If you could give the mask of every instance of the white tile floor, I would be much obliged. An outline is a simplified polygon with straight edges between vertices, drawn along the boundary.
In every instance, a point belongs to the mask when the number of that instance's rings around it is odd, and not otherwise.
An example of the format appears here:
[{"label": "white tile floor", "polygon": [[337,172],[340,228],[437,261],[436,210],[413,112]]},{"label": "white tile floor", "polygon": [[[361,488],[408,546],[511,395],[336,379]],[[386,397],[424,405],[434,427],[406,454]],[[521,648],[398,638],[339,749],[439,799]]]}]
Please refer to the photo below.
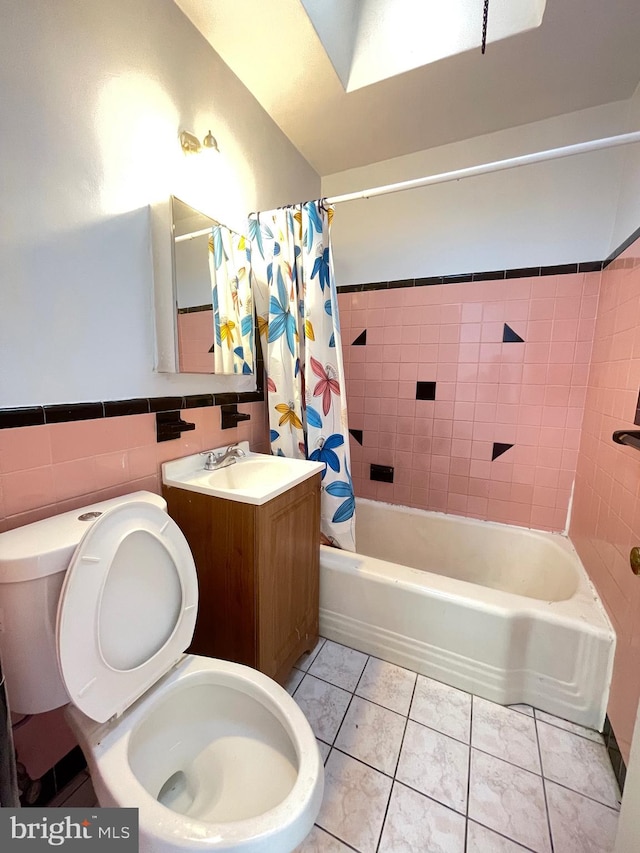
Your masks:
[{"label": "white tile floor", "polygon": [[325,795],[315,828],[296,853],[414,853],[612,853],[619,809],[619,792],[601,735],[524,705],[506,708],[327,640],[320,640],[315,650],[297,663],[287,687],[307,717],[317,737],[325,763]]},{"label": "white tile floor", "polygon": [[[295,853],[553,853],[612,853],[619,809],[619,792],[601,735],[526,706],[503,707],[327,640],[321,640],[313,653],[298,661],[287,686],[315,731],[325,764],[325,795],[315,828]],[[97,804],[88,773],[84,770],[50,805],[89,806]]]}]

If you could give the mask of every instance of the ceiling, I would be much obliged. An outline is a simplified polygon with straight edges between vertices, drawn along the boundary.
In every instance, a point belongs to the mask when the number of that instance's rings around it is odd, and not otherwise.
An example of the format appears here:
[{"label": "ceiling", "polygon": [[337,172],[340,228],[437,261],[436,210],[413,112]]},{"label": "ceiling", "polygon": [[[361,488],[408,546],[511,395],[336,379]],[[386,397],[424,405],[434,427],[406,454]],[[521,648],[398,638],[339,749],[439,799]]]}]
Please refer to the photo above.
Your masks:
[{"label": "ceiling", "polygon": [[[347,92],[300,0],[174,0],[312,166],[321,176],[519,125],[631,97],[640,79],[640,1],[630,0],[548,0],[541,27],[491,43],[491,5],[489,12],[489,41],[485,56],[476,48]],[[336,15],[335,28],[345,32],[358,30],[353,18],[363,0],[341,0],[342,15]],[[433,3],[447,3],[451,0],[421,0]],[[315,7],[331,0],[314,0]],[[399,43],[399,53],[406,49],[406,43]],[[393,4],[410,0],[390,0]]]}]

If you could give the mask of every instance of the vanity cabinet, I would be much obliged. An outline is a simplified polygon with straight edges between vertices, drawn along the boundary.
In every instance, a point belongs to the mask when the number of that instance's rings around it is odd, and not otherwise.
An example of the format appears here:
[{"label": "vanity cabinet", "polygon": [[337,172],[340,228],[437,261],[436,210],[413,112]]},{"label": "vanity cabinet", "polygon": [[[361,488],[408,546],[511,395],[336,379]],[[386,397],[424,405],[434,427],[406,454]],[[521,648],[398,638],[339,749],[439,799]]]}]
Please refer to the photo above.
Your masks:
[{"label": "vanity cabinet", "polygon": [[198,616],[190,653],[220,658],[249,665],[284,684],[293,664],[302,653],[313,648],[318,638],[320,515],[320,473],[313,476],[264,504],[258,506],[164,485],[163,490],[169,513],[183,531],[193,554],[198,574],[199,592]]}]

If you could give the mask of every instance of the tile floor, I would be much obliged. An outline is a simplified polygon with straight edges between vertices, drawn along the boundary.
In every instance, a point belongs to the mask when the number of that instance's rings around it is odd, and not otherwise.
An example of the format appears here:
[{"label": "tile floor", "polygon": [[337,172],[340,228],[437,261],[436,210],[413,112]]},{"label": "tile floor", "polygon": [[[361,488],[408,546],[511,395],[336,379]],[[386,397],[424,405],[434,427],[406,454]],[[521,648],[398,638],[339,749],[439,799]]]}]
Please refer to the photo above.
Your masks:
[{"label": "tile floor", "polygon": [[[619,809],[619,790],[600,734],[525,706],[503,707],[323,638],[311,654],[298,661],[287,687],[312,724],[325,764],[325,796],[315,827],[295,853],[555,853],[612,853]],[[88,773],[83,770],[50,805],[89,806],[97,805]]]},{"label": "tile floor", "polygon": [[295,853],[414,853],[611,853],[614,844],[620,795],[601,735],[526,706],[504,707],[333,642],[321,639],[313,652],[297,662],[287,688],[312,724],[325,762],[325,795],[315,828]]}]

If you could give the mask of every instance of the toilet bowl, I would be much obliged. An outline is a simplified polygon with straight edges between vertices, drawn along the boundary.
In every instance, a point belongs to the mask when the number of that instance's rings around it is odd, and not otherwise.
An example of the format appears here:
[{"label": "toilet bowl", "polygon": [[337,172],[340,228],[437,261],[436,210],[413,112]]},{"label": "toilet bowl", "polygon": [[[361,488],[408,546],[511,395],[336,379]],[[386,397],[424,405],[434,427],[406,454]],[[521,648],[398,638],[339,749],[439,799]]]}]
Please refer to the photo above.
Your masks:
[{"label": "toilet bowl", "polygon": [[284,689],[260,672],[231,662],[185,654],[194,630],[197,608],[197,580],[194,562],[186,540],[157,495],[136,493],[0,535],[0,606],[14,615],[0,641],[0,654],[9,658],[9,697],[15,711],[33,713],[50,708],[50,696],[59,706],[61,691],[53,676],[31,685],[12,663],[15,651],[24,645],[25,620],[34,621],[27,602],[39,609],[53,597],[56,603],[55,644],[59,673],[69,705],[65,713],[86,757],[100,806],[137,807],[141,853],[207,850],[288,853],[310,832],[323,798],[323,767],[315,737],[304,715]]}]

